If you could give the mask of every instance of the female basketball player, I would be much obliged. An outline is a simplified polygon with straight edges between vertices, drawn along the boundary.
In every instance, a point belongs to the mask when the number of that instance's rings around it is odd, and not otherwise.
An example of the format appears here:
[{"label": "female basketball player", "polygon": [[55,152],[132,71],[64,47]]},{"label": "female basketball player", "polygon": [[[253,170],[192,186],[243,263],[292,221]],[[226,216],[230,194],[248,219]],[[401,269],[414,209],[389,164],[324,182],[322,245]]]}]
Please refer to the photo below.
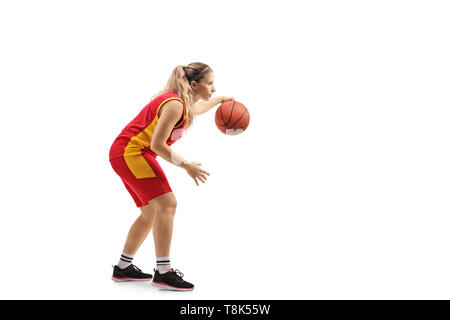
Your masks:
[{"label": "female basketball player", "polygon": [[156,158],[159,155],[165,160],[184,169],[198,186],[198,180],[205,184],[207,172],[200,167],[200,163],[187,161],[173,151],[170,146],[181,137],[183,131],[192,125],[194,116],[204,113],[216,105],[232,98],[222,96],[211,98],[214,91],[214,74],[210,67],[203,63],[198,62],[183,66],[179,66],[174,69],[164,89],[158,93],[122,131],[113,143],[110,150],[109,159],[112,167],[119,176],[141,212],[139,216],[130,228],[119,262],[114,268],[112,279],[117,281],[152,280],[152,275],[144,273],[131,263],[134,256],[152,228],[156,254],[156,267],[152,285],[177,290],[194,290],[194,285],[183,280],[183,275],[180,271],[171,269],[169,256],[173,229],[173,223],[177,202],[166,177]]}]

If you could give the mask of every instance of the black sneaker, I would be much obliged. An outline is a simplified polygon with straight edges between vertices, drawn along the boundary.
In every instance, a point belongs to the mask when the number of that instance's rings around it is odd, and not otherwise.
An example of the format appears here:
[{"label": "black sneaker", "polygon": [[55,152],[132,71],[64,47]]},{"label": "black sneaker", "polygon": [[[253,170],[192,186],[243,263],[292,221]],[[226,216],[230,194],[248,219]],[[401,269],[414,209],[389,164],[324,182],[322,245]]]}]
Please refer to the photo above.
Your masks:
[{"label": "black sneaker", "polygon": [[152,279],[152,275],[144,273],[138,268],[134,265],[132,264],[127,267],[128,268],[121,269],[116,265],[115,264],[113,274],[112,276],[112,280],[117,281],[147,281]]},{"label": "black sneaker", "polygon": [[191,291],[194,289],[194,285],[190,283],[183,280],[182,277],[185,275],[178,270],[179,269],[175,270],[171,269],[167,272],[161,275],[158,270],[154,269],[155,273],[152,283],[152,285],[156,287],[161,288],[179,291]]}]

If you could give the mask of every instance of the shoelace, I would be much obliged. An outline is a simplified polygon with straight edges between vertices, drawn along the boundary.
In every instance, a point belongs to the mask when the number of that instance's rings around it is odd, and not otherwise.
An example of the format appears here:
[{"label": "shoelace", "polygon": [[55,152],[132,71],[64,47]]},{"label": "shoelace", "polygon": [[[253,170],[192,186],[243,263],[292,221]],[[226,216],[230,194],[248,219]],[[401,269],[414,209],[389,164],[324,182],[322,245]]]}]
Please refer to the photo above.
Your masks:
[{"label": "shoelace", "polygon": [[141,269],[140,269],[136,266],[132,264],[130,265],[136,270],[140,272],[142,272]]},{"label": "shoelace", "polygon": [[177,275],[182,279],[184,276],[184,274],[180,271],[178,269],[174,270],[172,269],[176,274]]},{"label": "shoelace", "polygon": [[[180,270],[171,268],[169,271],[170,273],[170,270],[175,273],[178,277],[182,279],[184,276],[184,275]],[[154,272],[158,271],[157,270],[155,267]]]}]

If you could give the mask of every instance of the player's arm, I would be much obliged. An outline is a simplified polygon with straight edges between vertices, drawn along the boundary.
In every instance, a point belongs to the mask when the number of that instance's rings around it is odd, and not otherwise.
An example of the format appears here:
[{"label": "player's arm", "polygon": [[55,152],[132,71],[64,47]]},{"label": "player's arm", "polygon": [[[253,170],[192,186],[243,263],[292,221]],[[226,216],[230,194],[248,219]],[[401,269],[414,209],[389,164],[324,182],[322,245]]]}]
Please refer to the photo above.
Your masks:
[{"label": "player's arm", "polygon": [[206,101],[204,100],[200,100],[193,105],[193,111],[195,115],[203,114],[204,113],[208,111],[216,105],[224,102],[226,97],[222,96],[218,96]]},{"label": "player's arm", "polygon": [[183,105],[180,101],[176,100],[170,100],[163,105],[161,110],[161,114],[152,137],[150,146],[151,150],[158,154],[164,159],[169,162],[180,167],[184,168],[188,161],[184,159],[173,151],[166,143],[171,133],[177,122],[181,117],[183,113]]}]

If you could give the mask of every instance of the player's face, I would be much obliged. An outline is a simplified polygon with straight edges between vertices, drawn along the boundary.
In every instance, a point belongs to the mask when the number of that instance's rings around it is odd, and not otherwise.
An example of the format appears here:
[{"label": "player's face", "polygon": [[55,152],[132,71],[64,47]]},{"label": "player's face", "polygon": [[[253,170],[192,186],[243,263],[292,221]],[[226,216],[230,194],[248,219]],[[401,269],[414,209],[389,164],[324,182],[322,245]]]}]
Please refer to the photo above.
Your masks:
[{"label": "player's face", "polygon": [[209,100],[212,94],[216,91],[214,87],[214,75],[213,71],[209,71],[200,81],[200,82],[196,84],[195,92],[198,97],[199,98],[203,100]]}]

